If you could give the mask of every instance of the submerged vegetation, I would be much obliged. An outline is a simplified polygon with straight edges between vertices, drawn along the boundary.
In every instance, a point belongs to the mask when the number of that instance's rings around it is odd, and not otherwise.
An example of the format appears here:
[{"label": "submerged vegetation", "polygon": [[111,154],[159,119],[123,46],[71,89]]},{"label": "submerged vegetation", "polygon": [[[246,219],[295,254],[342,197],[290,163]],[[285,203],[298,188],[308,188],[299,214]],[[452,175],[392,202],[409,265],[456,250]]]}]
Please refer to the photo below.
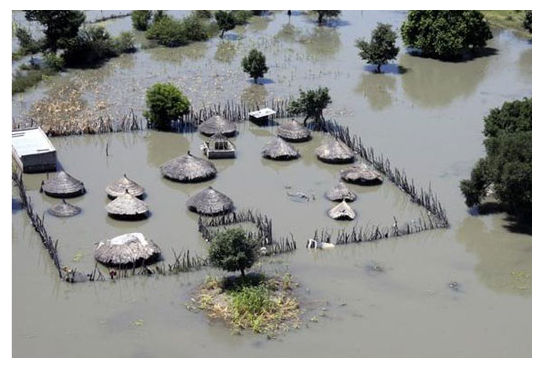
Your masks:
[{"label": "submerged vegetation", "polygon": [[176,47],[188,44],[188,43],[198,41],[205,41],[211,36],[211,30],[210,25],[194,14],[188,16],[180,20],[175,19],[165,13],[164,15],[156,17],[145,33],[146,39],[155,40],[158,44],[169,47]]},{"label": "submerged vegetation", "polygon": [[472,171],[470,179],[461,181],[460,187],[468,206],[478,205],[487,197],[493,194],[508,212],[517,216],[522,221],[530,222],[532,215],[532,99],[526,99],[506,102],[499,108],[492,109],[484,119],[485,123],[484,134],[486,138],[484,142],[487,156],[478,161]]},{"label": "submerged vegetation", "polygon": [[481,12],[492,27],[504,29],[511,29],[518,35],[524,37],[529,37],[532,31],[531,27],[532,11],[514,10],[485,10]]},{"label": "submerged vegetation", "polygon": [[190,108],[190,103],[186,96],[176,87],[170,83],[155,83],[146,93],[146,102],[148,110],[144,111],[144,116],[148,119],[151,124],[158,129],[167,130],[170,126],[172,121],[177,119],[182,115],[188,112]]}]

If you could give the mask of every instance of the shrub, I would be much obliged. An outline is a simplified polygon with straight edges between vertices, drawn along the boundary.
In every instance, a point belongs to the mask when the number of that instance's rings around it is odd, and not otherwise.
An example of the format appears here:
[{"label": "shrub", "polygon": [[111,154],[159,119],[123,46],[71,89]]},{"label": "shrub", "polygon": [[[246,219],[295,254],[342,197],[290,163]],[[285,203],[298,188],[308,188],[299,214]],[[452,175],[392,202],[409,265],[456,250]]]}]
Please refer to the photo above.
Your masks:
[{"label": "shrub", "polygon": [[250,75],[250,77],[254,79],[254,83],[256,83],[258,78],[263,77],[266,72],[268,71],[268,67],[266,65],[266,59],[264,55],[259,51],[255,49],[252,49],[249,54],[249,55],[244,57],[241,64],[244,71]]},{"label": "shrub", "polygon": [[503,103],[501,108],[492,109],[484,119],[485,123],[484,134],[486,138],[484,142],[487,155],[478,161],[472,171],[470,179],[461,181],[460,187],[465,197],[467,206],[478,205],[486,196],[490,187],[494,188],[495,196],[507,211],[522,220],[530,221],[532,213],[532,99],[526,99]]},{"label": "shrub", "polygon": [[220,232],[212,241],[209,248],[209,260],[214,266],[222,268],[223,270],[231,272],[240,271],[243,277],[245,276],[245,270],[251,267],[257,259],[256,242],[248,238],[242,229],[237,228],[235,229],[230,229]]},{"label": "shrub", "polygon": [[209,19],[212,18],[212,12],[209,10],[195,10],[194,13],[197,17],[205,19]]},{"label": "shrub", "polygon": [[340,10],[316,10],[316,12],[318,16],[318,24],[321,25],[322,25],[325,18],[330,18],[339,16],[341,12]]},{"label": "shrub", "polygon": [[190,102],[177,87],[170,83],[155,83],[146,93],[146,102],[148,110],[144,112],[144,116],[158,129],[168,129],[172,120],[178,119],[182,115],[188,112],[190,107]]},{"label": "shrub", "polygon": [[148,29],[150,21],[152,17],[152,11],[148,10],[134,10],[136,11],[132,11],[131,18],[134,29],[141,31],[145,31]]},{"label": "shrub", "polygon": [[220,10],[216,12],[215,13],[215,19],[218,26],[221,32],[220,37],[222,38],[225,32],[234,29],[236,24],[236,20],[233,14],[234,13],[230,11],[226,11]]},{"label": "shrub", "polygon": [[209,37],[208,30],[206,26],[199,17],[198,18],[195,14],[191,14],[181,20],[182,26],[184,30],[185,37],[190,41],[206,41]]},{"label": "shrub", "polygon": [[82,28],[76,37],[68,41],[66,48],[63,55],[67,66],[92,66],[98,64],[104,60],[118,55],[114,40],[110,37],[109,33],[101,26],[90,26]]},{"label": "shrub", "polygon": [[122,32],[121,34],[114,39],[115,48],[118,54],[135,52],[136,51],[134,34],[131,32]]},{"label": "shrub", "polygon": [[401,32],[403,40],[406,45],[420,50],[424,55],[445,59],[456,58],[461,56],[471,49],[477,49],[486,46],[486,41],[492,38],[492,34],[488,25],[481,12],[472,10],[460,11],[449,11],[435,10],[433,11],[409,11],[407,19],[401,26]]},{"label": "shrub", "polygon": [[44,56],[44,61],[46,68],[48,68],[54,71],[59,71],[63,69],[64,65],[64,58],[60,55],[50,52],[52,53],[45,53]]},{"label": "shrub", "polygon": [[208,39],[209,35],[209,29],[196,15],[190,15],[180,20],[173,19],[172,17],[165,15],[156,22],[153,23],[146,33],[147,39],[155,40],[161,45],[169,47],[175,47],[187,44],[191,41],[203,41]]},{"label": "shrub", "polygon": [[242,25],[246,24],[252,15],[252,11],[244,10],[235,10],[231,12],[234,18],[235,25]]},{"label": "shrub", "polygon": [[387,24],[378,23],[377,27],[372,32],[370,43],[361,39],[356,41],[356,45],[360,50],[359,54],[361,58],[367,60],[368,63],[377,65],[377,73],[380,73],[381,69],[381,65],[387,64],[389,60],[395,59],[399,51],[399,48],[395,46],[396,35],[391,28],[391,25]]},{"label": "shrub", "polygon": [[523,23],[523,27],[529,31],[529,33],[532,33],[532,12],[533,11],[529,10],[525,12],[525,15]]},{"label": "shrub", "polygon": [[305,115],[304,123],[310,118],[313,118],[316,122],[320,122],[324,120],[323,115],[323,110],[332,102],[329,95],[329,91],[327,87],[323,88],[320,87],[316,90],[310,90],[304,91],[300,90],[300,97],[296,100],[291,101],[288,107],[288,111],[293,114],[300,114]]},{"label": "shrub", "polygon": [[15,28],[15,35],[19,43],[20,49],[20,54],[25,55],[38,53],[41,49],[42,46],[40,42],[36,40],[34,40],[29,30],[20,26],[16,25]]}]

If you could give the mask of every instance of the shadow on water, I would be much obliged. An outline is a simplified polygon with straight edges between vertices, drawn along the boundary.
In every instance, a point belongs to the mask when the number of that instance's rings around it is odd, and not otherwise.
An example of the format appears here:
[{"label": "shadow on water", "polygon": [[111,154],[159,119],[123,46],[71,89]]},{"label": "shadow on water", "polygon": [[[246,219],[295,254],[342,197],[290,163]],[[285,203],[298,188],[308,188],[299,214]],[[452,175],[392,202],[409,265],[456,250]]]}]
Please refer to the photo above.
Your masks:
[{"label": "shadow on water", "polygon": [[[272,79],[268,78],[258,78],[256,82],[256,84],[263,85],[275,83]],[[251,82],[255,81],[252,79],[247,80],[247,81]]]},{"label": "shadow on water", "polygon": [[360,82],[354,91],[360,94],[365,98],[366,98],[371,108],[375,110],[383,110],[392,105],[393,97],[395,95],[396,87],[396,78],[390,75],[371,73],[370,74],[364,73]]},{"label": "shadow on water", "polygon": [[511,214],[506,213],[506,209],[498,202],[485,202],[479,205],[469,208],[468,213],[473,216],[487,216],[500,214],[504,214],[507,216],[504,219],[503,227],[509,231],[515,233],[521,234],[532,235],[532,221],[523,219],[520,218]]},{"label": "shadow on water", "polygon": [[240,97],[241,101],[249,105],[260,106],[264,106],[267,99],[268,94],[267,90],[263,84],[255,84],[251,83],[248,87],[244,88],[242,93]]},{"label": "shadow on water", "polygon": [[238,33],[232,32],[228,33],[225,33],[222,38],[223,40],[236,41],[241,39],[241,37]]},{"label": "shadow on water", "polygon": [[381,73],[377,73],[377,66],[375,65],[366,65],[362,68],[366,71],[377,74],[390,74],[399,75],[404,74],[409,71],[408,70],[408,69],[398,64],[393,63],[395,64],[386,64],[381,66]]},{"label": "shadow on water", "polygon": [[21,200],[18,198],[13,198],[12,196],[12,214],[14,214],[23,209],[23,205]]},{"label": "shadow on water", "polygon": [[428,54],[424,54],[421,50],[417,49],[407,48],[406,52],[410,55],[416,57],[436,60],[444,62],[453,63],[459,63],[468,62],[476,59],[485,57],[494,56],[498,54],[498,50],[494,48],[490,47],[485,47],[480,49],[472,50],[461,55],[452,57],[444,58],[435,56]]}]

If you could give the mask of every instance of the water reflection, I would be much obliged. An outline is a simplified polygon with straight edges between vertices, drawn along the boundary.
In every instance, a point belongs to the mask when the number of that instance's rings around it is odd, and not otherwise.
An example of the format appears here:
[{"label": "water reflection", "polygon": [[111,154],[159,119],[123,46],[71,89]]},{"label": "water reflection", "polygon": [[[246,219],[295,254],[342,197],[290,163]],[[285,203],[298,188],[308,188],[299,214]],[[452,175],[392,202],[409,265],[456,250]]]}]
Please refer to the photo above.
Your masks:
[{"label": "water reflection", "polygon": [[388,107],[392,104],[392,96],[396,89],[396,78],[393,76],[383,74],[367,73],[363,73],[362,78],[355,91],[364,96],[373,110],[382,110]]},{"label": "water reflection", "polygon": [[297,38],[301,35],[301,31],[294,26],[294,25],[290,23],[285,23],[276,34],[274,37],[277,39],[288,42],[292,43],[296,41]]},{"label": "water reflection", "polygon": [[310,33],[303,35],[299,38],[299,42],[303,45],[309,54],[318,58],[324,58],[332,56],[340,50],[341,46],[341,42],[339,33],[335,28],[323,27],[314,27]]},{"label": "water reflection", "polygon": [[220,62],[225,63],[231,63],[234,59],[236,55],[237,51],[237,43],[234,42],[221,40],[218,44],[214,57],[214,59]]},{"label": "water reflection", "polygon": [[512,234],[504,229],[502,215],[494,215],[486,217],[466,217],[458,228],[456,234],[456,239],[465,245],[467,251],[474,253],[478,260],[475,270],[481,282],[494,291],[511,294],[526,295],[531,295],[531,274],[532,270],[531,259],[531,246],[532,238],[527,235]]},{"label": "water reflection", "polygon": [[459,63],[438,61],[433,59],[417,57],[406,54],[401,55],[399,64],[409,71],[406,73],[402,74],[402,86],[406,95],[411,101],[420,106],[432,108],[447,106],[459,97],[466,98],[475,92],[477,87],[486,77],[491,57],[482,57],[466,62]]},{"label": "water reflection", "polygon": [[246,87],[243,91],[241,95],[241,101],[251,106],[253,105],[258,106],[264,106],[267,99],[268,93],[264,85],[258,84],[251,84],[250,86]]},{"label": "water reflection", "polygon": [[266,30],[271,22],[274,18],[275,17],[261,16],[255,16],[250,19],[250,23],[248,24],[247,29],[248,31],[257,32],[261,32]]},{"label": "water reflection", "polygon": [[528,81],[532,81],[532,48],[531,48],[524,50],[521,54],[518,63],[519,69],[519,73],[521,77]]},{"label": "water reflection", "polygon": [[195,42],[188,45],[179,47],[172,48],[162,47],[157,47],[149,50],[152,59],[156,61],[178,64],[185,60],[198,60],[205,57],[208,49],[209,44],[206,42]]},{"label": "water reflection", "polygon": [[182,134],[162,132],[153,131],[149,131],[144,137],[147,147],[147,163],[152,167],[158,167],[167,161],[176,157],[186,154],[190,148],[190,143],[186,137]]}]

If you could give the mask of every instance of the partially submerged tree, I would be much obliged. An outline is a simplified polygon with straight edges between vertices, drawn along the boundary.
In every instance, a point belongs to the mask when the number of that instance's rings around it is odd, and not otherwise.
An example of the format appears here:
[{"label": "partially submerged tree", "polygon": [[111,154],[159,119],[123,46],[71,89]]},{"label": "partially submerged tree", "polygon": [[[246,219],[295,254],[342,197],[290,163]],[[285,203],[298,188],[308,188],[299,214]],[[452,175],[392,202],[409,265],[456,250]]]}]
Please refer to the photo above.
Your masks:
[{"label": "partially submerged tree", "polygon": [[533,11],[529,10],[525,12],[525,17],[523,23],[524,28],[527,29],[531,34],[532,32],[532,12]]},{"label": "partially submerged tree", "polygon": [[489,115],[484,118],[485,123],[484,134],[486,138],[484,142],[487,156],[478,161],[472,171],[470,179],[461,181],[460,188],[466,199],[466,205],[471,206],[479,204],[493,190],[495,197],[509,213],[517,216],[521,220],[531,221],[532,212],[532,99],[526,99],[503,103],[501,108],[492,109]]},{"label": "partially submerged tree", "polygon": [[187,97],[183,95],[181,91],[171,83],[156,83],[146,91],[146,103],[148,110],[144,112],[144,116],[158,129],[166,130],[170,127],[171,121],[177,119],[182,115],[188,112],[190,108],[190,103]]},{"label": "partially submerged tree", "polygon": [[331,18],[339,16],[341,12],[340,10],[316,10],[317,16],[318,14],[318,19],[317,21],[319,25],[322,25],[323,23],[325,18]]},{"label": "partially submerged tree", "polygon": [[360,50],[359,56],[360,55],[362,59],[366,60],[368,63],[377,65],[376,73],[381,73],[381,66],[388,63],[389,60],[394,60],[399,52],[399,48],[395,46],[395,41],[397,37],[396,33],[392,29],[392,25],[379,23],[377,26],[372,32],[370,43],[360,38],[356,41],[356,45]]},{"label": "partially submerged tree", "polygon": [[225,230],[218,233],[216,237],[212,239],[209,249],[209,260],[211,264],[226,271],[233,272],[240,271],[242,276],[245,277],[245,270],[251,267],[257,259],[256,242],[248,238],[245,232],[240,228],[234,228]]},{"label": "partially submerged tree", "polygon": [[236,20],[234,15],[232,11],[226,11],[220,10],[215,12],[214,16],[218,26],[221,32],[220,37],[221,38],[223,38],[225,32],[234,29],[236,24]]},{"label": "partially submerged tree", "polygon": [[134,29],[141,31],[145,31],[148,29],[152,16],[152,11],[150,10],[134,10],[136,11],[132,11],[131,18]]},{"label": "partially submerged tree", "polygon": [[409,11],[406,21],[402,24],[401,29],[402,38],[406,46],[418,49],[425,55],[438,58],[446,59],[457,58],[463,56],[467,52],[485,47],[487,41],[493,37],[488,24],[480,11],[470,10],[461,11],[455,10],[448,11],[440,10],[418,10],[416,11]]},{"label": "partially submerged tree", "polygon": [[254,83],[257,83],[257,79],[263,77],[268,70],[266,63],[266,59],[264,55],[259,51],[255,49],[251,49],[248,56],[243,57],[241,64],[243,68],[244,72],[248,73],[250,77],[254,79]]},{"label": "partially submerged tree", "polygon": [[64,48],[66,44],[67,40],[71,39],[77,36],[80,27],[85,20],[85,14],[81,11],[59,10],[60,11],[44,10],[29,10],[25,12],[25,18],[30,21],[37,21],[45,27],[44,33],[45,35],[45,44],[46,48],[55,51],[60,48]]},{"label": "partially submerged tree", "polygon": [[310,90],[304,91],[300,90],[300,95],[298,99],[291,101],[288,107],[288,111],[293,114],[298,114],[305,115],[304,124],[310,118],[314,119],[317,122],[321,122],[324,120],[323,115],[323,110],[332,102],[330,97],[328,88],[319,87],[317,90]]}]

